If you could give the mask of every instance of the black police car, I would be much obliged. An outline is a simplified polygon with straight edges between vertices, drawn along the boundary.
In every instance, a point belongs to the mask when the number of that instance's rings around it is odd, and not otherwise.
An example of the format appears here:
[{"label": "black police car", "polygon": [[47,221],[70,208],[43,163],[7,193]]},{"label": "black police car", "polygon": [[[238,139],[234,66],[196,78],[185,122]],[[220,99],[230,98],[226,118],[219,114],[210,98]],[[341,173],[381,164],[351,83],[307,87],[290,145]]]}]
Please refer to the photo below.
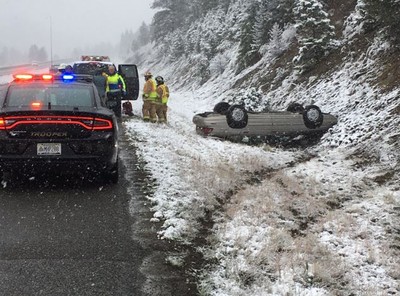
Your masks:
[{"label": "black police car", "polygon": [[14,76],[14,80],[0,89],[0,167],[3,172],[18,170],[25,170],[32,171],[65,167],[75,170],[89,171],[100,174],[108,180],[114,183],[118,183],[118,126],[114,112],[107,108],[101,100],[90,76],[79,75],[22,74]]}]

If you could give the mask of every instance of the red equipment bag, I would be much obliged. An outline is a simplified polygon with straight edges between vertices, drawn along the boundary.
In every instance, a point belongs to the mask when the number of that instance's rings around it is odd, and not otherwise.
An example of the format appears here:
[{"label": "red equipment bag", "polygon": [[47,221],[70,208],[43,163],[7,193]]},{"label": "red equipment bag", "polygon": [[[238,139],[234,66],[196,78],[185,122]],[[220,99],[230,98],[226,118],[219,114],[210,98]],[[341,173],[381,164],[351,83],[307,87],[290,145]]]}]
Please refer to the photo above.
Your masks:
[{"label": "red equipment bag", "polygon": [[133,112],[132,112],[133,110],[132,105],[130,101],[127,101],[122,104],[123,108],[123,112],[127,115],[129,116],[133,116]]}]

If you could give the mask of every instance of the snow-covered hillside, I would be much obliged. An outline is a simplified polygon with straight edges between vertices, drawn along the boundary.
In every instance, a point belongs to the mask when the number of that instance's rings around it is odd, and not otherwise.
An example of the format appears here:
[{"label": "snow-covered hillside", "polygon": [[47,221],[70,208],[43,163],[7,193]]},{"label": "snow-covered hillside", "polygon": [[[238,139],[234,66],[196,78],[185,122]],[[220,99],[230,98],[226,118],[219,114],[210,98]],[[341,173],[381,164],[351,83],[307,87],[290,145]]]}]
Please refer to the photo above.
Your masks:
[{"label": "snow-covered hillside", "polygon": [[[149,196],[154,212],[153,222],[161,221],[160,238],[176,240],[192,246],[204,256],[205,264],[195,272],[201,295],[400,295],[400,238],[398,222],[400,217],[400,118],[399,87],[395,84],[384,89],[378,79],[386,71],[383,63],[394,50],[389,42],[379,34],[364,36],[362,16],[359,9],[364,1],[359,1],[346,13],[335,45],[339,50],[322,61],[325,65],[305,73],[291,62],[296,53],[296,46],[292,44],[278,55],[268,51],[277,48],[271,44],[263,46],[264,55],[258,62],[238,73],[236,65],[240,41],[223,30],[228,38],[219,44],[220,56],[209,64],[210,76],[204,81],[198,75],[205,57],[188,51],[180,57],[172,57],[165,52],[165,46],[148,45],[135,54],[131,61],[137,58],[142,72],[149,70],[164,77],[171,90],[169,126],[162,126],[141,122],[140,102],[136,102],[135,111],[136,117],[125,122],[128,133],[155,180],[156,188]],[[211,110],[216,103],[223,100],[228,101],[238,93],[254,88],[263,96],[260,105],[282,110],[291,102],[318,105],[323,110],[339,117],[339,123],[323,136],[318,144],[305,148],[284,148],[264,144],[253,146],[204,138],[196,135],[191,119],[195,113]],[[220,11],[208,14],[192,27],[191,36],[204,40],[216,28],[229,28],[233,33],[234,14],[244,1],[235,1],[223,18]],[[281,33],[286,42],[293,42],[293,31],[288,27]],[[206,243],[198,246],[199,237],[205,238]],[[182,253],[182,263],[190,260]],[[212,222],[212,229],[203,229]],[[245,16],[237,14],[239,19]]]}]

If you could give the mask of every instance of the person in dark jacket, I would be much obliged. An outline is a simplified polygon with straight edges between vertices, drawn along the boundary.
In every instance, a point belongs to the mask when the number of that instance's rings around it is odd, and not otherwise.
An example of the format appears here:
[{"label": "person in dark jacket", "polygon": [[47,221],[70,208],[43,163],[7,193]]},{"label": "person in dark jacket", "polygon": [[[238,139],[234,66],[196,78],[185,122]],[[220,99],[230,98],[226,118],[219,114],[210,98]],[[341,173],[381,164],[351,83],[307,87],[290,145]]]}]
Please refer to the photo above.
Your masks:
[{"label": "person in dark jacket", "polygon": [[93,83],[94,83],[103,102],[105,105],[106,99],[105,95],[106,93],[106,82],[107,78],[103,75],[102,74],[103,72],[101,68],[98,68],[95,72],[93,76]]}]

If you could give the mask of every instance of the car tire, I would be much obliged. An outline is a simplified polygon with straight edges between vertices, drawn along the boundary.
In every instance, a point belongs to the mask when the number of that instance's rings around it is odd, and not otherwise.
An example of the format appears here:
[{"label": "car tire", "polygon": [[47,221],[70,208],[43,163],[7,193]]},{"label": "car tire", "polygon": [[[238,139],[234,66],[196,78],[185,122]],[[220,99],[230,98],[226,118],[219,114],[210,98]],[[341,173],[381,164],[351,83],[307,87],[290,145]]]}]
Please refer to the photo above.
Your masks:
[{"label": "car tire", "polygon": [[248,116],[247,112],[243,106],[241,105],[231,105],[227,111],[226,117],[228,126],[235,129],[240,129],[246,127],[248,122]]},{"label": "car tire", "polygon": [[214,107],[213,112],[218,114],[225,115],[226,115],[227,112],[230,106],[230,104],[226,102],[221,102],[217,103]]},{"label": "car tire", "polygon": [[313,129],[317,128],[321,126],[323,122],[323,115],[319,107],[318,107],[314,105],[310,105],[305,107],[303,114],[303,118],[305,126],[311,129]]},{"label": "car tire", "polygon": [[302,104],[294,102],[295,103],[290,103],[287,108],[288,113],[289,112],[296,113],[303,113],[305,109],[304,108]]}]

